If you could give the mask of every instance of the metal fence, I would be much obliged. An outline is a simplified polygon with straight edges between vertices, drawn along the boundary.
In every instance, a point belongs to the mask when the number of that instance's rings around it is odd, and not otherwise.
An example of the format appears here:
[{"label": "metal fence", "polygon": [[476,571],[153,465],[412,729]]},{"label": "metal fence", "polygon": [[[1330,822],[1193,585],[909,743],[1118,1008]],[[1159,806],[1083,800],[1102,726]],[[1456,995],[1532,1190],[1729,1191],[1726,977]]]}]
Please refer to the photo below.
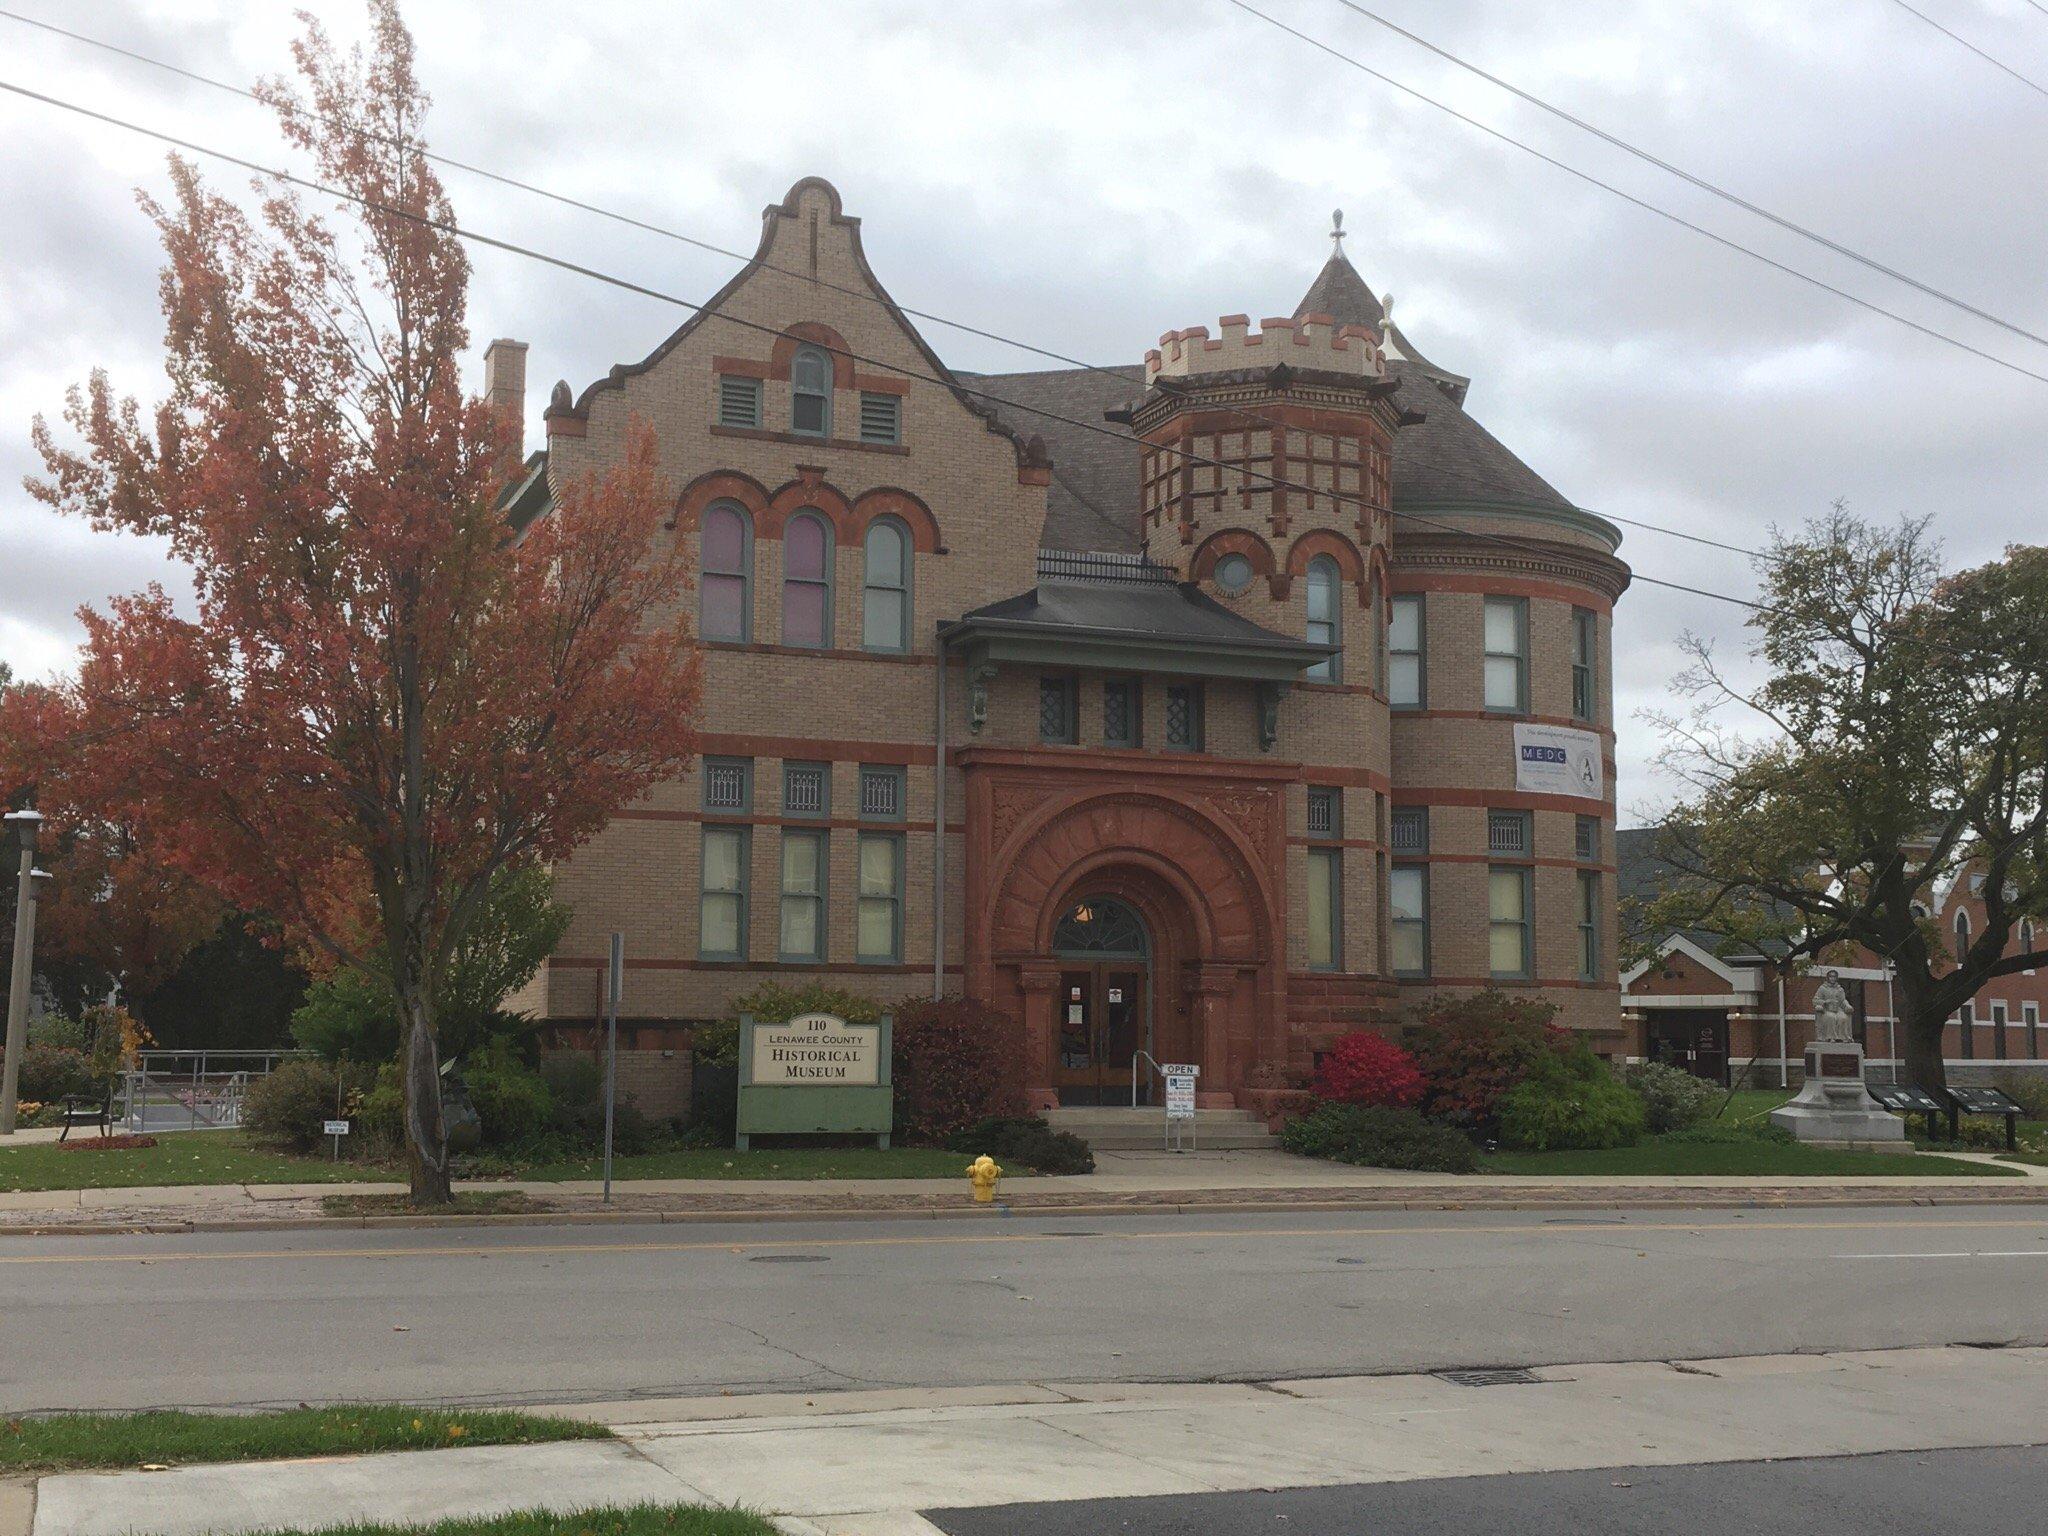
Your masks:
[{"label": "metal fence", "polygon": [[117,1118],[130,1134],[174,1130],[225,1129],[239,1127],[247,1086],[274,1070],[281,1062],[308,1054],[302,1051],[202,1050],[145,1050],[137,1053],[135,1066],[124,1074]]}]

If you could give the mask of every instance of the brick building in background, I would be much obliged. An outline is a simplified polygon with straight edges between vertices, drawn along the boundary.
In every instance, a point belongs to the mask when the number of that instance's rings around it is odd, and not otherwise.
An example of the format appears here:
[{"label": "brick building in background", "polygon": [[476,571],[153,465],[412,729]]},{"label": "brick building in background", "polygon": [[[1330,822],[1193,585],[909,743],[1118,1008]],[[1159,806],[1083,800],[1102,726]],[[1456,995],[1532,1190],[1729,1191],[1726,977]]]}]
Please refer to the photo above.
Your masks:
[{"label": "brick building in background", "polygon": [[[1261,1108],[1346,1029],[1392,1024],[1425,993],[1498,985],[1545,996],[1604,1053],[1625,1049],[1616,977],[1609,621],[1628,579],[1613,526],[1572,506],[1463,410],[1468,381],[1425,360],[1338,249],[1291,317],[1169,332],[1139,365],[979,376],[949,371],[878,284],[833,187],[807,178],[767,210],[757,257],[653,353],[576,393],[557,384],[514,516],[545,516],[552,486],[613,461],[632,418],[652,423],[700,574],[693,601],[706,657],[700,768],[630,809],[558,871],[575,923],[519,1003],[574,1040],[601,1016],[605,934],[625,933],[624,1080],[658,1111],[686,1090],[689,1031],[761,979],[822,979],[882,999],[965,991],[1024,1022],[1020,1079],[1037,1104],[1122,1102],[1136,1053],[1201,1064],[1204,1103]],[[524,388],[524,347],[495,342],[486,390],[513,411]]]},{"label": "brick building in background", "polygon": [[[1829,965],[1786,968],[1779,955],[1734,952],[1710,931],[1643,934],[1653,954],[1622,971],[1622,1007],[1629,1034],[1628,1054],[1671,1063],[1723,1084],[1770,1086],[1801,1080],[1804,1048],[1813,1035],[1812,998],[1827,968],[1837,970],[1852,1005],[1855,1032],[1873,1079],[1894,1080],[1900,1068],[1904,1042],[1897,1037],[1890,974],[1883,957],[1858,946]],[[1993,979],[1947,1025],[1943,1052],[1948,1080],[1960,1084],[1986,1081],[2002,1070],[2047,1071],[2048,972],[2029,970]],[[1616,837],[1620,895],[1631,904],[1650,900],[1672,873],[1656,853],[1657,828],[1621,830]],[[1959,953],[1985,925],[1981,877],[1968,874],[1936,888],[1931,916]],[[2034,948],[2035,923],[2023,918],[2004,953],[2024,955]]]}]

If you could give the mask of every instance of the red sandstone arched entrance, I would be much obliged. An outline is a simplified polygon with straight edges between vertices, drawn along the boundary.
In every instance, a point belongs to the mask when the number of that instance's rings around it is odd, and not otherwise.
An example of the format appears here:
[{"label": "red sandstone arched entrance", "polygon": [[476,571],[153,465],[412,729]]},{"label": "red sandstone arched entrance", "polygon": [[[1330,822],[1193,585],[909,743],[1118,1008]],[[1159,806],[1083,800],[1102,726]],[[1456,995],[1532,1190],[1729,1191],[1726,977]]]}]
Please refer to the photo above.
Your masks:
[{"label": "red sandstone arched entrance", "polygon": [[[1077,903],[1093,898],[1123,902],[1142,918],[1150,940],[1150,1030],[1154,1057],[1200,1064],[1203,1102],[1228,1106],[1255,1062],[1284,1060],[1284,941],[1279,876],[1284,851],[1278,785],[1190,773],[1187,780],[1133,784],[1122,773],[1013,775],[976,772],[988,759],[970,760],[967,890],[968,989],[1024,1019],[1023,1085],[1036,1107],[1059,1102],[1059,1027],[1073,1001],[1053,941],[1055,928]],[[1043,769],[1043,758],[1002,753],[1004,767]]]}]

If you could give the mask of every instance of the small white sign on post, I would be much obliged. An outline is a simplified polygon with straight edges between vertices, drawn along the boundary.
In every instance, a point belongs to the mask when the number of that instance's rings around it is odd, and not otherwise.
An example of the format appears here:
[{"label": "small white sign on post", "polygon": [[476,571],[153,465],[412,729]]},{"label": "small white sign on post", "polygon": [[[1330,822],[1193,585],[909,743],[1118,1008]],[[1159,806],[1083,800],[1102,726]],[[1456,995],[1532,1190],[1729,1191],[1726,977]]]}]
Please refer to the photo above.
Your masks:
[{"label": "small white sign on post", "polygon": [[1166,1116],[1170,1120],[1193,1120],[1196,1112],[1196,1090],[1199,1070],[1192,1067],[1166,1066],[1164,1070]]},{"label": "small white sign on post", "polygon": [[344,1118],[337,1120],[327,1120],[324,1124],[323,1134],[334,1137],[350,1135],[350,1122]]}]

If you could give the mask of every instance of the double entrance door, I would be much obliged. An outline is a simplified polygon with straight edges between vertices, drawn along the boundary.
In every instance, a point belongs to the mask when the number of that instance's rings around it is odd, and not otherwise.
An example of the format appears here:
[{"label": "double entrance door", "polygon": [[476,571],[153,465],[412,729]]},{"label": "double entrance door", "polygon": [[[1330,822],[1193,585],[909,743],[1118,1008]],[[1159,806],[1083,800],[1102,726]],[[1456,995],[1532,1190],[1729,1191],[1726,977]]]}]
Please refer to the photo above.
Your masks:
[{"label": "double entrance door", "polygon": [[[1055,1080],[1061,1103],[1073,1105],[1128,1105],[1131,1101],[1132,1067],[1136,1052],[1151,1049],[1147,976],[1143,961],[1064,963],[1061,972],[1059,1027]],[[1148,1068],[1138,1074],[1138,1104],[1150,1103],[1153,1076]]]}]

